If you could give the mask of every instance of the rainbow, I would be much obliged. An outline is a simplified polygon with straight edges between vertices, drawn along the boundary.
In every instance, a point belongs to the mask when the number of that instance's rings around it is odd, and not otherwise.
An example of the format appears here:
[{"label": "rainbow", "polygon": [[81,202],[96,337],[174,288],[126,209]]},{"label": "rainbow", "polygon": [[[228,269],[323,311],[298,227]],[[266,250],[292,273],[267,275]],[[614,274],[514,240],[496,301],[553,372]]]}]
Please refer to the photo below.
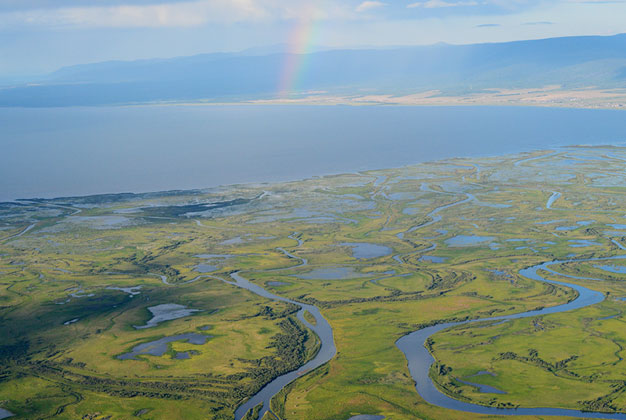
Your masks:
[{"label": "rainbow", "polygon": [[315,31],[315,11],[311,9],[310,13],[305,13],[303,18],[301,18],[293,28],[285,61],[278,85],[278,96],[282,98],[288,97],[296,88],[298,80],[302,75],[306,66],[307,54],[313,42]]}]

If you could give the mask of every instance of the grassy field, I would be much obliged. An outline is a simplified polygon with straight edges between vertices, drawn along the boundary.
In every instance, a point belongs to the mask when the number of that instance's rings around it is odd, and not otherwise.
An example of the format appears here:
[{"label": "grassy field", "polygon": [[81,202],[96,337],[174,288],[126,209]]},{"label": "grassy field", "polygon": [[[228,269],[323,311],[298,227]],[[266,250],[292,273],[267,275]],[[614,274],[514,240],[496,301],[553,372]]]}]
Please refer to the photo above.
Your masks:
[{"label": "grassy field", "polygon": [[[273,293],[318,306],[333,328],[337,354],[330,362],[290,384],[272,402],[272,410],[282,419],[345,420],[356,414],[380,414],[389,419],[459,419],[488,417],[453,411],[426,404],[416,392],[403,355],[394,344],[397,339],[423,326],[444,321],[483,318],[560,304],[576,298],[572,289],[532,281],[519,275],[518,270],[541,262],[574,257],[605,257],[626,254],[626,175],[623,170],[626,150],[612,147],[573,148],[480,159],[456,159],[400,168],[274,184],[232,186],[209,190],[93,196],[0,204],[0,404],[19,418],[116,419],[231,419],[236,408],[276,376],[291,371],[313,357],[320,342],[295,317],[296,305],[269,300],[224,282],[234,270]],[[553,265],[545,277],[563,281],[560,273],[580,278],[566,280],[607,294],[605,302],[580,310],[495,324],[478,323],[445,330],[432,337],[431,350],[438,363],[430,374],[441,389],[453,397],[486,405],[570,408],[626,412],[624,305],[626,273],[619,272],[624,260]],[[196,334],[203,344],[178,340],[170,341],[161,355],[142,354],[128,361],[117,358],[139,345],[182,334]],[[150,308],[176,304],[181,313],[148,328],[135,328],[156,323]],[[489,385],[506,393],[483,393],[462,381]],[[548,199],[557,192],[561,195],[548,206]]]}]

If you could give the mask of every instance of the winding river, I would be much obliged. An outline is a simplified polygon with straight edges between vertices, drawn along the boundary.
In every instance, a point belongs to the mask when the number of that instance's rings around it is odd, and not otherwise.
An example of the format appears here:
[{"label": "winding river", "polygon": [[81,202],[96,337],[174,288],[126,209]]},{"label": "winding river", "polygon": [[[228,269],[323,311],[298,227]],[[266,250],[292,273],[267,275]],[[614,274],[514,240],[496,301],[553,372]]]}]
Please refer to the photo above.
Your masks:
[{"label": "winding river", "polygon": [[[235,410],[235,420],[241,420],[247,412],[259,404],[263,404],[257,419],[262,419],[266,412],[270,411],[270,402],[273,397],[292,381],[329,361],[335,356],[336,352],[332,328],[328,322],[322,315],[318,308],[312,305],[302,303],[280,296],[273,294],[244,278],[240,272],[234,272],[229,275],[233,281],[228,281],[218,277],[214,277],[230,284],[250,291],[258,295],[270,299],[290,303],[300,307],[296,317],[319,337],[321,345],[319,350],[315,357],[297,369],[282,375],[276,378],[265,386],[256,394]],[[294,267],[281,268],[276,270],[288,269],[307,265],[307,260],[296,256],[281,248],[277,249],[291,259],[300,260],[300,264]],[[308,322],[303,316],[306,310],[317,320],[315,325]],[[302,246],[302,241],[293,234],[288,237],[298,242],[298,247]]]},{"label": "winding river", "polygon": [[[603,293],[574,284],[543,278],[537,271],[542,270],[565,277],[575,279],[579,278],[555,272],[548,268],[553,265],[570,262],[601,261],[625,258],[621,255],[612,257],[601,258],[558,260],[542,263],[519,271],[520,275],[532,280],[565,286],[577,290],[578,296],[575,300],[562,305],[510,315],[456,322],[443,323],[421,329],[402,337],[396,342],[396,346],[402,351],[407,359],[409,371],[415,382],[417,391],[427,403],[454,410],[483,414],[510,415],[555,415],[571,417],[614,419],[626,420],[626,414],[622,413],[611,414],[607,413],[585,412],[579,410],[552,408],[526,408],[508,409],[484,406],[456,400],[439,391],[430,378],[429,371],[435,360],[425,346],[426,340],[435,333],[456,326],[478,322],[499,321],[505,322],[509,320],[563,312],[585,307],[604,301]],[[426,215],[432,219],[428,222],[411,228],[406,232],[412,232],[440,221],[442,217],[438,213],[445,209],[475,200],[473,194],[465,193],[465,199],[438,207]],[[553,202],[562,195],[554,191],[546,204],[546,208],[550,209]],[[421,190],[449,194],[448,192],[432,190],[427,184],[422,184]],[[617,240],[612,240],[622,250],[626,249]],[[539,156],[522,161],[541,158],[546,156]],[[405,234],[401,233],[397,235],[401,240]],[[402,259],[396,256],[397,261],[403,263]],[[434,245],[424,251],[434,249]],[[587,280],[602,280],[585,278]]]},{"label": "winding river", "polygon": [[[572,409],[550,408],[517,408],[513,409],[484,406],[457,400],[439,391],[430,378],[429,371],[435,360],[425,346],[426,340],[435,333],[451,327],[480,322],[500,321],[505,322],[510,320],[551,314],[583,308],[603,301],[605,297],[602,293],[576,284],[547,279],[538,273],[539,269],[562,277],[577,278],[553,271],[549,266],[571,262],[604,261],[624,258],[623,254],[613,257],[581,259],[556,260],[542,263],[520,270],[519,274],[531,280],[560,285],[574,289],[578,294],[577,298],[565,304],[516,314],[488,318],[438,324],[415,331],[397,340],[396,345],[404,354],[407,359],[409,371],[416,384],[416,390],[425,401],[431,404],[453,410],[482,414],[499,415],[525,415],[558,416],[626,420],[626,413],[609,413],[587,412]],[[263,404],[258,416],[259,420],[269,411],[271,399],[284,387],[300,376],[330,361],[336,353],[332,328],[317,307],[295,301],[271,293],[241,276],[240,271],[229,274],[233,281],[221,280],[238,287],[246,289],[258,295],[269,299],[291,303],[301,307],[296,316],[302,323],[317,334],[321,342],[320,350],[314,358],[299,368],[274,379],[235,411],[235,420],[241,420],[247,412],[259,404]],[[476,199],[473,195],[465,192],[467,198],[438,207],[426,215],[432,219],[405,232],[411,232],[433,224],[443,219],[438,212]],[[290,258],[300,260],[298,267],[307,265],[307,261],[290,253],[282,248],[277,249]],[[316,325],[311,324],[303,317],[306,310],[316,318]],[[298,248],[303,242],[293,234],[290,238],[298,241]],[[401,257],[397,255],[393,258],[403,264]],[[620,249],[625,248],[613,240]],[[434,249],[434,244],[424,252]],[[397,234],[401,239],[404,234]]]},{"label": "winding river", "polygon": [[[284,387],[300,376],[322,365],[332,359],[336,353],[332,329],[329,323],[321,314],[318,308],[312,305],[305,304],[272,294],[256,284],[250,282],[241,276],[239,272],[233,272],[230,277],[235,281],[229,283],[248,290],[256,294],[269,299],[291,303],[301,307],[297,314],[298,319],[318,336],[321,342],[321,346],[315,357],[296,370],[287,373],[278,377],[263,387],[260,391],[235,410],[235,419],[240,420],[247,412],[258,404],[263,402],[263,407],[259,413],[258,419],[263,418],[264,414],[269,410],[271,398],[275,395]],[[304,317],[305,310],[315,317],[316,325],[312,325]]]},{"label": "winding river", "polygon": [[[604,301],[604,295],[600,292],[589,289],[579,285],[547,279],[539,274],[539,270],[554,272],[547,267],[553,265],[570,262],[603,261],[615,259],[623,259],[624,255],[604,258],[558,260],[539,264],[519,271],[520,275],[532,280],[565,286],[576,290],[579,295],[576,299],[568,303],[552,307],[515,314],[467,321],[443,323],[421,329],[402,337],[396,342],[396,346],[402,351],[407,359],[410,373],[415,382],[417,391],[426,402],[449,409],[474,413],[497,415],[548,415],[574,417],[612,419],[619,419],[626,420],[626,413],[617,413],[613,414],[592,412],[585,412],[571,409],[549,408],[520,408],[512,409],[491,407],[460,401],[452,398],[439,391],[430,378],[429,371],[435,360],[425,346],[426,340],[434,334],[448,328],[477,322],[498,321],[504,321],[557,313],[583,308]],[[564,274],[558,273],[561,277],[571,277]]]}]

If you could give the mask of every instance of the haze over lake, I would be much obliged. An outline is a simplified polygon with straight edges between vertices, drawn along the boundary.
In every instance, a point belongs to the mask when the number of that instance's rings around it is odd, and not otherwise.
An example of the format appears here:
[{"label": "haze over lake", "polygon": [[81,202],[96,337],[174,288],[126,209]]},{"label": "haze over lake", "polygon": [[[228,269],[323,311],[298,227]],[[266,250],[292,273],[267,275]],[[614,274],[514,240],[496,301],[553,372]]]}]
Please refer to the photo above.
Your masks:
[{"label": "haze over lake", "polygon": [[4,108],[0,110],[0,134],[4,147],[0,160],[0,176],[3,180],[0,201],[28,198],[200,188],[237,183],[293,180],[312,176],[391,167],[460,156],[483,156],[577,144],[623,144],[626,140],[626,119],[621,111],[511,107],[368,107],[271,106],[237,105],[233,106],[164,106],[65,108]]}]

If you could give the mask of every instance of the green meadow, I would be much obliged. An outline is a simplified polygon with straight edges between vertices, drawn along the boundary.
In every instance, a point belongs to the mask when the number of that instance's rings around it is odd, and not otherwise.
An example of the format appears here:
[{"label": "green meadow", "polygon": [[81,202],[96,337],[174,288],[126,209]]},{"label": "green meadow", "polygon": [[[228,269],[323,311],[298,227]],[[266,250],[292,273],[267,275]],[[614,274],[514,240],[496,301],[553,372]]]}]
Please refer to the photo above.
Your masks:
[{"label": "green meadow", "polygon": [[[478,322],[445,330],[432,336],[427,345],[436,360],[430,375],[440,391],[460,400],[488,406],[565,408],[626,413],[626,328],[626,196],[625,149],[612,147],[572,147],[507,156],[439,161],[406,167],[272,184],[238,185],[202,190],[31,200],[0,204],[0,407],[24,419],[233,419],[235,409],[276,377],[295,369],[314,357],[321,342],[296,316],[297,305],[267,299],[229,283],[233,271],[276,295],[317,306],[332,327],[337,353],[331,361],[293,381],[272,399],[272,411],[278,419],[346,420],[358,414],[377,414],[389,420],[495,418],[446,409],[426,403],[417,393],[403,354],[395,345],[397,339],[422,327],[448,321],[486,318],[563,304],[578,297],[572,288],[531,280],[519,274],[520,269],[555,259],[625,257],[620,260],[561,263],[540,274],[547,278],[581,285],[605,294],[604,302],[577,310],[498,323]],[[192,333],[194,339],[173,339],[157,349],[151,342]],[[501,392],[480,392],[484,384]],[[549,205],[548,200],[556,191],[561,195]],[[119,358],[134,351],[135,358]],[[303,314],[313,324],[313,315]]]}]

